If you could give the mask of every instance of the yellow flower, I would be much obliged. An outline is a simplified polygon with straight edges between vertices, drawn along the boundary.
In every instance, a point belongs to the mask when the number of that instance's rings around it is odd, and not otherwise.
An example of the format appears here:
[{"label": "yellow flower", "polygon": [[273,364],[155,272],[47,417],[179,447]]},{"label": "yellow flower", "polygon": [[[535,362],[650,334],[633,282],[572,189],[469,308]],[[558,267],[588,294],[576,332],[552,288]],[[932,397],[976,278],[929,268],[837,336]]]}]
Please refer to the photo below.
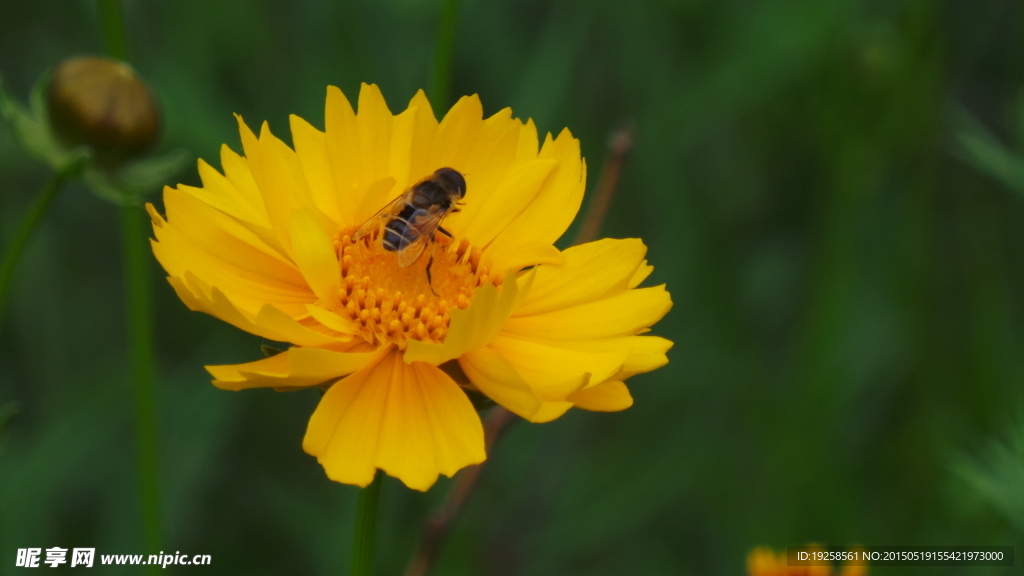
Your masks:
[{"label": "yellow flower", "polygon": [[[392,116],[377,86],[362,85],[356,113],[338,88],[327,89],[325,132],[291,115],[294,150],[271,134],[265,122],[258,138],[238,117],[244,157],[222,146],[222,173],[200,160],[201,188],[182,185],[164,190],[165,219],[150,205],[156,239],[152,247],[178,295],[190,309],[205,312],[263,338],[292,344],[284,353],[246,364],[208,367],[216,386],[230,390],[264,387],[287,389],[330,385],[310,419],[303,446],[335,481],[366,486],[379,468],[417,490],[427,490],[438,478],[485,459],[482,424],[463,388],[477,390],[528,421],[549,422],[573,407],[616,412],[633,404],[624,379],[664,365],[671,341],[641,334],[668,312],[672,302],[664,286],[636,288],[654,269],[644,260],[646,248],[639,239],[606,239],[559,251],[553,245],[574,219],[583,198],[586,170],[577,142],[567,130],[540,143],[533,121],[521,122],[507,108],[484,120],[478,97],[463,97],[439,124],[421,90],[402,113]],[[392,199],[442,166],[464,173],[467,186],[464,209],[445,218],[443,225],[455,238],[450,241],[438,234],[428,286],[425,255],[403,269],[375,237],[352,241],[353,232]]]},{"label": "yellow flower", "polygon": [[[833,567],[827,564],[817,565],[797,565],[789,566],[786,552],[775,553],[770,547],[759,547],[752,550],[748,557],[748,576],[833,576]],[[839,576],[863,576],[867,574],[867,566],[849,563],[844,565]],[[818,548],[811,544],[812,549]]]}]

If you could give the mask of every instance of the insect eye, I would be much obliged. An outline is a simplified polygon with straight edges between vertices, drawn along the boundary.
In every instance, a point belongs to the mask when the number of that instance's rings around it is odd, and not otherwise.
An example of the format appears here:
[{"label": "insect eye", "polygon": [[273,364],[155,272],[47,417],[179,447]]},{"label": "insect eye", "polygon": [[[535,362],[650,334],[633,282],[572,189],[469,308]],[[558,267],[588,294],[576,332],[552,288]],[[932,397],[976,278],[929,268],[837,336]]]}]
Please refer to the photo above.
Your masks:
[{"label": "insect eye", "polygon": [[466,182],[463,176],[459,172],[454,172],[453,179],[459,191],[460,198],[464,197],[466,192]]}]

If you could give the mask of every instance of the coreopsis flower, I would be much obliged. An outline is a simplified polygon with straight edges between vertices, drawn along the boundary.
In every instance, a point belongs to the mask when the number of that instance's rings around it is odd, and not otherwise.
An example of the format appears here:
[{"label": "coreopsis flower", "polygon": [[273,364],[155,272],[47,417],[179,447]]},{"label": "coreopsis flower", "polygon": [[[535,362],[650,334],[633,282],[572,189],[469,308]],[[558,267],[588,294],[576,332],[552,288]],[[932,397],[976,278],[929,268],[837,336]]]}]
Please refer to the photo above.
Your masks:
[{"label": "coreopsis flower", "polygon": [[[318,459],[332,480],[366,487],[378,468],[414,489],[427,490],[439,476],[485,460],[483,426],[466,392],[481,393],[530,422],[549,422],[573,407],[616,412],[633,404],[624,379],[664,365],[671,341],[644,334],[672,305],[664,286],[638,288],[652,270],[640,239],[601,240],[559,251],[553,244],[573,221],[583,198],[586,169],[577,141],[567,129],[540,142],[533,122],[514,119],[509,108],[485,119],[477,96],[462,98],[439,123],[421,90],[402,114],[392,115],[376,85],[362,85],[356,113],[338,88],[327,89],[325,132],[292,115],[293,149],[273,135],[265,122],[258,136],[238,117],[244,156],[222,146],[222,173],[200,160],[202,187],[180,186],[164,189],[165,219],[150,205],[156,239],[152,247],[178,295],[191,310],[206,312],[257,336],[291,345],[280,354],[245,364],[207,367],[218,387],[232,391],[265,386],[281,390],[319,386],[327,389],[308,424],[302,448]],[[430,247],[411,266],[398,266],[395,250],[375,234],[355,239],[355,232],[393,199],[443,166],[464,174],[466,188],[460,211],[446,216]]]},{"label": "coreopsis flower", "polygon": [[[770,547],[757,547],[750,552],[747,562],[748,570],[748,576],[831,576],[835,573],[832,566],[828,564],[810,565],[789,565],[786,552],[775,553]],[[863,576],[867,574],[866,566],[858,564],[846,563],[840,571],[838,576]]]}]

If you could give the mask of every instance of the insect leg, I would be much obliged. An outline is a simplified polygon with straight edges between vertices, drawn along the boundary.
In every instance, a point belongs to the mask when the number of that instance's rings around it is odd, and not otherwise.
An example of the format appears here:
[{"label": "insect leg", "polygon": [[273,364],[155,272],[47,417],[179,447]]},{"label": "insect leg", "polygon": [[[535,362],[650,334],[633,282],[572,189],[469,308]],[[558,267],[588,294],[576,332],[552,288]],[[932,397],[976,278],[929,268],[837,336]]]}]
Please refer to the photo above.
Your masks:
[{"label": "insect leg", "polygon": [[450,238],[453,238],[453,235],[448,231],[442,227],[438,225],[438,231],[447,236]]},{"label": "insect leg", "polygon": [[433,244],[431,254],[426,267],[426,273],[428,281],[428,285],[431,291],[435,296],[440,296],[434,290],[432,286],[432,278],[431,271],[435,253],[436,251],[436,244]]}]

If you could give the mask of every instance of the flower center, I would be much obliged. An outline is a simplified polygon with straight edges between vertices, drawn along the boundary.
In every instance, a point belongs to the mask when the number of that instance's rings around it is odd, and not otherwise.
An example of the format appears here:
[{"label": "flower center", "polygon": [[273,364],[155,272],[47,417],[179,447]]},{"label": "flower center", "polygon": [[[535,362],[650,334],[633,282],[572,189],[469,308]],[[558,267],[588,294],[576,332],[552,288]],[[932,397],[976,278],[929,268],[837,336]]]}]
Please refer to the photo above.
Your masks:
[{"label": "flower center", "polygon": [[[490,263],[481,261],[480,251],[465,240],[455,240],[436,234],[436,246],[428,245],[418,259],[407,267],[399,267],[396,252],[385,250],[378,234],[372,234],[358,241],[351,239],[355,227],[339,231],[335,244],[341,266],[342,282],[340,300],[348,317],[358,326],[360,335],[369,343],[394,343],[404,350],[408,338],[431,343],[443,342],[448,331],[452,309],[465,309],[470,305],[476,288],[489,283],[500,287],[503,278],[491,274]],[[430,283],[427,274],[428,263],[430,267]]]}]

